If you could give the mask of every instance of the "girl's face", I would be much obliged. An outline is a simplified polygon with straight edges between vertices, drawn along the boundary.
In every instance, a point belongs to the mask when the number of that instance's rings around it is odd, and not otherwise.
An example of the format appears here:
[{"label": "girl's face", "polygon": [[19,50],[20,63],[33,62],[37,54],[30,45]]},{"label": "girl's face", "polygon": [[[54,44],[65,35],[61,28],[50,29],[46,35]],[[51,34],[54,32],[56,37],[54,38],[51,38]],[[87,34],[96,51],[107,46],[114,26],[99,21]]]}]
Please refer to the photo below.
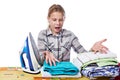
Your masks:
[{"label": "girl's face", "polygon": [[48,17],[49,26],[51,30],[54,35],[58,34],[62,29],[62,28],[64,21],[65,18],[61,12],[54,12],[52,13],[51,13],[50,17]]}]

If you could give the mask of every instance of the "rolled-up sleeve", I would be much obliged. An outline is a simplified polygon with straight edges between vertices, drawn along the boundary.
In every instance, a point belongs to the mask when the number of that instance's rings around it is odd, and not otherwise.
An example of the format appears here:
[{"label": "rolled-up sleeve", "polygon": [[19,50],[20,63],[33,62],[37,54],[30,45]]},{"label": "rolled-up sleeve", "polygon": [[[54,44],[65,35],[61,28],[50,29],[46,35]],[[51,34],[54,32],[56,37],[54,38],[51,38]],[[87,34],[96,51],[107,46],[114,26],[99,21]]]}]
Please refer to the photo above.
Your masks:
[{"label": "rolled-up sleeve", "polygon": [[81,45],[77,37],[72,33],[71,41],[72,39],[71,43],[73,48],[75,52],[80,53],[87,52],[85,48]]},{"label": "rolled-up sleeve", "polygon": [[46,49],[45,44],[45,36],[43,32],[44,31],[41,31],[38,36],[38,43],[37,41],[38,45],[38,48],[39,52],[42,62],[44,61],[44,56],[43,51],[47,50]]}]

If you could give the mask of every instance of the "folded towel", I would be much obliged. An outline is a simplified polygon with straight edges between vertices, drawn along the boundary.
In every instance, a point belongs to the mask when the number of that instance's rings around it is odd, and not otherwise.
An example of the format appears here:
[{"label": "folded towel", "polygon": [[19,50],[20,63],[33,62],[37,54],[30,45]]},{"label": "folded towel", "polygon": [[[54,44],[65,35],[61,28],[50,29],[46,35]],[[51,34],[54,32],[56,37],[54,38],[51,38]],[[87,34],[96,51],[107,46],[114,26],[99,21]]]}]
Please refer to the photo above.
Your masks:
[{"label": "folded towel", "polygon": [[70,62],[56,62],[56,66],[52,65],[51,67],[50,65],[46,63],[46,62],[45,60],[43,67],[45,72],[46,70],[48,72],[52,75],[74,75],[78,74],[79,70],[79,69]]}]

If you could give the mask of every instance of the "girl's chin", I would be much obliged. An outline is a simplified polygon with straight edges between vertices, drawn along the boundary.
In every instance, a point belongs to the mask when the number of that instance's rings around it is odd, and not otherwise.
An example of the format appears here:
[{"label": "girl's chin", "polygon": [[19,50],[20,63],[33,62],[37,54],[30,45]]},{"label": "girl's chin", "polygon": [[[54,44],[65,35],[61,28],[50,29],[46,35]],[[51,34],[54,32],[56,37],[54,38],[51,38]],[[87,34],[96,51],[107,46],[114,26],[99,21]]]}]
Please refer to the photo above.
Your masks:
[{"label": "girl's chin", "polygon": [[55,29],[55,32],[58,33],[62,30],[60,29]]},{"label": "girl's chin", "polygon": [[57,34],[61,31],[55,31],[56,35]]}]

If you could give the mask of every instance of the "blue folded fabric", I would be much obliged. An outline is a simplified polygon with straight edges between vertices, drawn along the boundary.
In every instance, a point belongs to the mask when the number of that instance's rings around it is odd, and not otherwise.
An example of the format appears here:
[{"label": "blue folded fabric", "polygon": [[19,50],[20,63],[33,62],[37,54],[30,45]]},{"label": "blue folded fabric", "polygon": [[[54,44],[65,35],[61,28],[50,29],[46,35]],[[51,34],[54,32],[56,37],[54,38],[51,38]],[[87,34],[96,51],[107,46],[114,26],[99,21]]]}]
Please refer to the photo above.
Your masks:
[{"label": "blue folded fabric", "polygon": [[82,74],[87,77],[91,78],[98,77],[115,77],[119,75],[119,67],[117,66],[113,66],[115,65],[111,66],[113,65],[109,66],[105,66],[97,67],[92,66],[94,67],[90,66],[92,67],[87,67],[82,70]]},{"label": "blue folded fabric", "polygon": [[74,75],[78,74],[79,70],[79,69],[70,62],[56,62],[56,66],[52,65],[51,67],[50,65],[46,63],[46,62],[45,60],[43,67],[44,71],[46,71],[50,73],[52,75]]}]

